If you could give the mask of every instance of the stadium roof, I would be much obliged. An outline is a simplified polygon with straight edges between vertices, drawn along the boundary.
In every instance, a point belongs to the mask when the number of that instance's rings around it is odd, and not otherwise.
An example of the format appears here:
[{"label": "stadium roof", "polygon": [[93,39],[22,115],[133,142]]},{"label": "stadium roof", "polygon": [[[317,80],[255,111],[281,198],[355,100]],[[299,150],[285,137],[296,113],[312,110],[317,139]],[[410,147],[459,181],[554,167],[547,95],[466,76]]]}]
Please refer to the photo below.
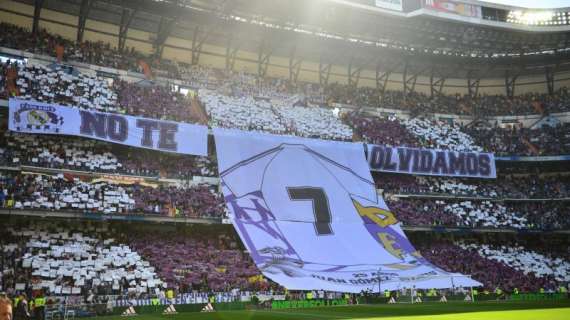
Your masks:
[{"label": "stadium roof", "polygon": [[[372,68],[380,63],[400,66],[392,72],[404,72],[404,64],[408,71],[414,73],[429,74],[434,68],[444,70],[448,77],[466,77],[475,69],[484,77],[504,77],[506,72],[518,75],[543,73],[545,66],[558,70],[570,70],[570,26],[505,27],[506,22],[487,21],[483,24],[473,22],[473,18],[456,15],[451,20],[444,14],[418,7],[408,7],[405,1],[402,13],[391,10],[377,11],[355,6],[363,3],[372,4],[372,0],[189,0],[94,0],[93,8],[89,11],[89,18],[121,25],[122,8],[136,8],[130,27],[154,33],[161,29],[161,21],[171,22],[171,28],[166,34],[190,40],[198,35],[200,41],[225,47],[231,41],[239,43],[240,49],[256,52],[264,48],[273,55],[288,57],[294,49],[296,55],[308,60],[337,64],[351,65],[355,68]],[[45,2],[44,7],[77,15],[84,0],[58,0]],[[483,14],[497,14],[499,9],[491,8],[489,12],[483,10]],[[17,0],[34,5],[34,0]],[[470,3],[483,3],[475,0],[463,0]],[[535,29],[543,32],[530,32]]]},{"label": "stadium roof", "polygon": [[492,3],[505,5],[514,6],[525,8],[544,9],[550,9],[570,7],[570,4],[568,0],[538,0],[540,1],[534,0],[480,0],[480,1]]}]

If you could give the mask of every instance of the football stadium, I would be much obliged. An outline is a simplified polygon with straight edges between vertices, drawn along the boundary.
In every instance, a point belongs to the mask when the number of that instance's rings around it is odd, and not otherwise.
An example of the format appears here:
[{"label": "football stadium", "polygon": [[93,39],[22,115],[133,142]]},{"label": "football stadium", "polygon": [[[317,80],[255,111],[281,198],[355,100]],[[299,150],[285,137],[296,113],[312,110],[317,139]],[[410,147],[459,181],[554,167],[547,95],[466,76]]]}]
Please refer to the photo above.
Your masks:
[{"label": "football stadium", "polygon": [[557,320],[570,320],[570,0],[0,0],[0,320],[137,319],[258,319]]}]

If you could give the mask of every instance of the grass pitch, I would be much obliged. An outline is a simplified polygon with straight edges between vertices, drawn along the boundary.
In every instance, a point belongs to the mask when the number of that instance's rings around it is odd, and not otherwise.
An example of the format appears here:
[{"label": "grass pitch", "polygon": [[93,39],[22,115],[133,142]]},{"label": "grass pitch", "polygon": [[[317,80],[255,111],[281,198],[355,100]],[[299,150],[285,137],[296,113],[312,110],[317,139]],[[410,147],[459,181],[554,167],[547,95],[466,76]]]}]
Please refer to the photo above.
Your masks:
[{"label": "grass pitch", "polygon": [[[393,320],[397,319],[412,320],[432,320],[436,319],[449,320],[537,320],[541,319],[552,320],[570,320],[570,301],[535,301],[531,302],[484,302],[472,303],[454,302],[446,304],[437,303],[415,304],[341,306],[303,309],[273,310],[256,310],[230,311],[206,313],[181,313],[174,315],[139,315],[133,318],[137,320],[153,320],[158,319],[181,320],[286,320],[311,319],[320,320],[328,319],[335,320],[346,319]],[[98,320],[112,320],[125,319],[125,317],[99,317]]]}]

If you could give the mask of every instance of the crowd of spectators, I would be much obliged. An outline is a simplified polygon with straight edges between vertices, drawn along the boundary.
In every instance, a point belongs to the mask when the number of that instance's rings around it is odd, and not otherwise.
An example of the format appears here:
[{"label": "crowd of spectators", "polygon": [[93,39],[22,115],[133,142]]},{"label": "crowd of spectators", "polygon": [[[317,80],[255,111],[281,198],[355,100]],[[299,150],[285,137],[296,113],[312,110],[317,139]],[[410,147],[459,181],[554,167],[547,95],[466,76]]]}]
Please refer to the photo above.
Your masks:
[{"label": "crowd of spectators", "polygon": [[545,230],[561,230],[570,228],[570,220],[568,217],[568,202],[550,201],[542,201],[538,202],[509,202],[508,207],[517,212],[528,221],[531,228],[537,228]]},{"label": "crowd of spectators", "polygon": [[[485,290],[493,292],[498,288],[504,291],[511,293],[516,289],[522,292],[539,292],[541,289],[553,292],[561,286],[565,286],[567,281],[557,281],[557,274],[548,269],[546,272],[538,273],[521,268],[517,268],[514,263],[508,263],[495,259],[480,251],[478,245],[467,246],[460,243],[456,243],[449,241],[432,241],[423,243],[417,243],[416,247],[427,260],[447,271],[465,274],[482,283]],[[514,260],[525,260],[526,253],[523,249],[518,252],[515,251],[511,257]],[[547,262],[541,262],[540,268],[548,266]],[[568,259],[564,262],[559,264],[568,265]]]},{"label": "crowd of spectators", "polygon": [[17,73],[18,63],[11,61],[5,61],[0,60],[0,99],[6,99],[10,96],[16,94],[17,86],[16,87]]},{"label": "crowd of spectators", "polygon": [[134,148],[87,139],[73,137],[42,135],[23,134],[0,130],[0,164],[9,167],[17,167],[22,165],[58,169],[66,169],[100,173],[106,173],[152,177],[174,178],[187,180],[195,176],[202,176],[211,177],[217,175],[216,160],[206,157],[180,155],[149,150]]},{"label": "crowd of spectators", "polygon": [[406,226],[433,226],[479,228],[486,228],[490,229],[501,228],[552,230],[566,229],[570,227],[566,202],[557,201],[519,202],[511,202],[505,203],[481,200],[453,200],[449,199],[441,200],[413,198],[387,200],[388,206],[398,219]]},{"label": "crowd of spectators", "polygon": [[204,105],[210,119],[210,124],[212,127],[233,128],[251,131],[261,131],[282,134],[287,132],[287,128],[282,124],[279,118],[273,111],[269,102],[265,100],[252,97],[235,97],[227,96],[208,91],[200,90],[200,100]]},{"label": "crowd of spectators", "polygon": [[460,243],[459,245],[462,249],[469,250],[475,250],[484,258],[497,261],[524,273],[525,275],[532,274],[540,278],[550,277],[557,282],[562,283],[570,283],[570,262],[562,258],[540,253],[527,249],[520,245],[510,246],[512,245],[496,245],[469,243]]},{"label": "crowd of spectators", "polygon": [[44,296],[82,296],[87,300],[92,299],[91,295],[108,295],[128,297],[155,296],[164,297],[167,290],[172,289],[179,294],[223,292],[263,292],[282,289],[262,276],[247,252],[240,246],[235,233],[203,227],[177,230],[157,228],[136,230],[87,222],[39,222],[9,223],[0,236],[0,266],[3,271],[0,275],[0,291],[5,293],[26,292],[31,297],[40,293]]},{"label": "crowd of spectators", "polygon": [[489,128],[466,128],[464,131],[471,136],[474,140],[486,150],[501,155],[526,155],[530,156],[553,155],[565,155],[570,154],[570,124],[565,123],[554,126],[545,125],[534,129],[526,128],[518,128],[515,126],[511,128],[501,128],[497,127]]},{"label": "crowd of spectators", "polygon": [[464,197],[500,199],[561,199],[570,197],[570,177],[566,175],[555,174],[551,175],[501,175],[496,179],[477,179],[441,177],[415,176],[390,174],[376,174],[377,187],[383,189],[386,193],[399,194],[430,195],[452,197]]},{"label": "crowd of spectators", "polygon": [[1,176],[2,200],[3,207],[15,209],[73,210],[96,211],[104,213],[125,213],[133,209],[134,201],[127,193],[123,187],[109,184],[103,181],[92,183],[85,182],[76,177],[71,177],[60,174],[53,176],[38,174],[17,174],[5,172]]},{"label": "crowd of spectators", "polygon": [[[336,84],[324,89],[314,84],[294,84],[282,79],[262,78],[243,72],[219,70],[201,66],[188,66],[176,63],[164,63],[166,69],[185,70],[181,72],[166,72],[179,77],[182,73],[200,92],[199,96],[210,118],[209,125],[338,140],[352,140],[354,131],[364,140],[369,142],[417,146],[459,151],[488,151],[500,154],[535,155],[555,155],[567,153],[570,146],[568,124],[557,127],[544,126],[538,129],[463,128],[456,124],[416,117],[406,120],[375,119],[353,114],[344,117],[347,126],[331,108],[322,108],[323,104],[334,102],[350,103],[361,107],[379,99],[376,90],[364,88],[354,88]],[[172,88],[150,84],[130,83],[120,80],[111,81],[92,74],[84,74],[60,65],[18,64],[7,62],[0,67],[2,95],[17,95],[21,98],[111,112],[117,112],[185,122],[205,122],[204,115],[199,105]],[[500,96],[485,96],[474,99],[457,96],[430,98],[422,94],[412,93],[405,97],[399,92],[387,92],[382,102],[400,108],[424,110],[420,114],[458,110],[472,110],[474,102],[480,103],[479,109],[486,115],[491,115],[494,109],[519,110],[521,115],[533,110],[543,114],[545,108],[560,111],[567,106],[568,90],[562,89],[555,96],[537,95],[524,95],[510,100]],[[123,55],[101,43],[87,43],[76,46],[58,37],[51,38],[45,31],[35,36],[42,45],[33,49],[45,53],[54,52],[63,40],[67,59],[102,64],[108,61],[119,61]],[[33,48],[37,40],[23,42],[24,51]],[[11,39],[1,38],[0,45],[14,45]],[[130,52],[125,59],[131,61],[136,54]],[[327,103],[312,104],[312,99]],[[126,64],[112,63],[111,68]],[[9,31],[13,26],[2,24]],[[215,88],[214,92],[203,88]],[[12,83],[15,74],[16,82]]]},{"label": "crowd of spectators", "polygon": [[210,118],[210,125],[214,127],[233,128],[251,131],[261,131],[279,134],[290,134],[305,137],[338,140],[351,140],[353,136],[352,129],[341,120],[331,109],[327,109],[316,106],[300,106],[296,105],[297,100],[283,100],[276,102],[270,99],[251,96],[229,96],[207,90],[200,90],[199,95],[201,101],[204,105]]},{"label": "crowd of spectators", "polygon": [[124,109],[117,106],[117,95],[110,84],[104,79],[100,77],[92,76],[82,73],[70,72],[57,64],[51,67],[43,64],[22,63],[18,65],[17,73],[18,77],[16,82],[19,98],[29,100],[77,107],[87,109],[108,112],[124,112]]},{"label": "crowd of spectators", "polygon": [[398,219],[406,226],[439,226],[458,227],[481,228],[505,228],[526,229],[535,227],[538,228],[543,227],[531,225],[526,217],[509,207],[496,202],[486,201],[461,201],[453,200],[401,199],[387,201],[388,206]]},{"label": "crowd of spectators", "polygon": [[[16,65],[17,70],[16,91],[11,94],[21,98],[100,111],[124,113],[152,118],[194,123],[203,120],[204,115],[199,103],[168,86],[155,85],[151,82],[130,83],[120,80],[110,80],[95,76],[88,75],[56,65],[50,66],[39,64],[20,63]],[[307,106],[306,101],[297,96],[291,96],[263,91],[266,97],[242,94],[251,91],[237,85],[230,90],[240,94],[226,95],[218,93],[221,89],[214,92],[206,89],[200,89],[199,96],[207,112],[212,127],[226,127],[286,134],[325,139],[352,140],[352,129],[347,125],[329,108],[322,108],[317,105]],[[283,100],[272,100],[276,95]]]},{"label": "crowd of spectators", "polygon": [[199,110],[191,104],[191,99],[167,86],[156,85],[151,82],[130,83],[120,80],[112,80],[67,69],[57,65],[50,66],[41,64],[21,63],[16,63],[17,73],[16,83],[17,87],[15,95],[19,98],[82,108],[92,110],[115,113],[124,113],[151,118],[193,123],[199,121]]},{"label": "crowd of spectators", "polygon": [[170,88],[156,85],[144,85],[136,83],[130,83],[119,80],[114,83],[114,88],[118,95],[118,105],[125,109],[127,114],[142,116],[149,118],[191,123],[199,122],[199,111],[194,108],[189,98],[182,94],[174,91]]},{"label": "crowd of spectators", "polygon": [[[63,59],[180,80],[198,90],[198,98],[212,126],[334,140],[362,140],[368,143],[431,148],[458,151],[489,151],[501,154],[534,155],[557,155],[570,153],[570,125],[564,124],[556,127],[544,126],[538,129],[466,128],[453,123],[426,119],[423,114],[444,113],[468,115],[503,115],[546,114],[570,110],[570,94],[564,87],[553,95],[527,94],[510,99],[504,96],[482,96],[474,98],[456,95],[431,97],[423,94],[386,91],[382,98],[375,88],[358,88],[335,84],[324,87],[303,83],[293,84],[283,79],[261,78],[251,74],[183,64],[144,55],[131,49],[121,52],[102,42],[75,43],[42,30],[33,36],[28,30],[0,22],[0,46],[53,56]],[[3,289],[12,288],[23,281],[57,294],[81,294],[91,290],[102,293],[147,293],[165,283],[172,284],[184,292],[195,290],[266,290],[275,286],[261,277],[247,253],[240,249],[237,239],[227,234],[212,236],[165,235],[153,233],[130,235],[121,243],[112,238],[38,228],[25,231],[14,230],[2,235],[2,282]],[[558,229],[570,227],[566,201],[512,201],[516,200],[570,197],[570,180],[564,176],[503,176],[493,181],[405,176],[381,176],[376,182],[388,194],[415,194],[415,198],[390,198],[386,203],[405,226],[446,226],[529,229]],[[214,186],[152,183],[142,180],[118,182],[107,177],[74,176],[70,174],[20,173],[0,171],[0,204],[2,208],[74,211],[109,214],[150,214],[175,217],[220,219],[226,215],[223,200]],[[11,96],[99,111],[122,113],[185,122],[201,122],[200,104],[170,87],[157,86],[149,82],[131,83],[120,80],[112,81],[60,65],[0,62],[0,98]],[[27,166],[143,176],[188,179],[194,176],[216,176],[214,159],[167,154],[76,138],[8,133],[4,130],[0,139],[0,163],[4,166]],[[559,258],[519,246],[435,242],[417,245],[429,261],[449,271],[469,274],[490,289],[499,286],[506,290],[536,291],[570,281],[568,257]],[[333,102],[361,107],[378,107],[410,111],[411,119],[375,118],[355,112],[342,115],[324,105]],[[421,195],[440,195],[448,198],[428,199]]]},{"label": "crowd of spectators", "polygon": [[36,224],[30,223],[25,227],[12,226],[4,229],[0,241],[3,274],[0,278],[1,290],[8,293],[16,291],[26,292],[31,296],[41,292],[45,296],[87,296],[92,294],[109,295],[146,294],[164,290],[164,283],[159,277],[152,266],[128,246],[118,242],[113,236],[100,230],[91,229],[71,230],[55,224]]},{"label": "crowd of spectators", "polygon": [[460,152],[468,152],[470,151],[481,152],[484,150],[474,142],[472,137],[461,131],[461,127],[455,124],[445,123],[446,122],[418,118],[414,118],[409,120],[404,121],[403,124],[406,128],[422,142],[422,146],[429,148],[444,150],[448,150]]},{"label": "crowd of spectators", "polygon": [[[565,215],[566,201],[570,189],[567,177],[563,176],[540,177],[536,176],[517,177],[509,176],[495,180],[485,180],[474,183],[465,179],[380,175],[375,179],[386,196],[389,206],[406,226],[424,226],[429,225],[496,228],[537,229],[557,229],[569,227],[569,221]],[[5,189],[2,199],[5,206],[20,209],[30,208],[54,210],[69,209],[108,213],[136,213],[159,214],[166,216],[207,217],[222,218],[224,211],[223,201],[212,185],[174,186],[151,183],[151,187],[142,180],[124,180],[129,183],[115,184],[106,175],[100,178],[92,177],[84,181],[69,174],[43,175],[6,174],[3,183]],[[97,158],[100,163],[110,162],[115,165],[113,154],[94,154],[92,159],[84,163],[83,153],[70,153],[77,157],[63,158],[67,161],[76,161],[85,168],[86,164],[92,165]],[[41,167],[41,163],[32,163]]]},{"label": "crowd of spectators", "polygon": [[561,229],[570,227],[570,221],[566,215],[567,202],[570,195],[570,181],[567,176],[556,175],[544,176],[529,175],[521,176],[510,175],[500,176],[497,180],[445,178],[386,174],[376,174],[375,178],[377,185],[388,199],[389,207],[404,224],[410,226],[437,226],[533,229]]},{"label": "crowd of spectators", "polygon": [[481,95],[474,98],[467,95],[437,95],[433,96],[417,92],[411,92],[404,96],[403,91],[385,91],[383,95],[378,89],[369,87],[353,87],[336,83],[326,87],[326,94],[332,101],[340,103],[362,107],[382,108],[408,111],[413,114],[446,114],[488,116],[501,116],[557,113],[570,111],[570,95],[568,89],[564,87],[556,91],[553,95],[533,93],[521,95],[511,98],[501,95]]},{"label": "crowd of spectators", "polygon": [[357,112],[353,112],[344,116],[345,121],[350,124],[359,139],[372,144],[384,144],[392,146],[402,146],[417,147],[457,151],[461,152],[470,151],[474,151],[479,152],[484,150],[474,140],[471,136],[462,131],[460,126],[456,124],[416,117],[417,118],[405,119],[401,120],[394,117],[383,118],[363,116]]},{"label": "crowd of spectators", "polygon": [[283,79],[261,79],[254,75],[241,72],[226,71],[205,67],[196,67],[140,53],[132,48],[120,52],[108,43],[86,41],[79,44],[43,30],[33,34],[27,29],[6,23],[1,23],[0,28],[5,36],[0,36],[0,46],[41,54],[55,56],[61,59],[144,73],[145,66],[159,76],[182,80],[196,87],[204,87],[215,82],[217,87],[225,88],[235,95],[285,97],[292,93],[302,93],[311,96],[327,96],[324,100],[358,106],[377,107],[408,110],[414,113],[437,113],[482,115],[486,116],[497,115],[510,115],[543,114],[568,111],[570,104],[570,95],[566,88],[561,88],[554,95],[540,94],[526,94],[511,98],[501,95],[483,95],[474,98],[460,95],[437,95],[432,97],[423,93],[412,92],[404,95],[402,91],[386,91],[382,96],[378,89],[366,87],[355,87],[336,83],[321,87],[310,84],[292,84]]},{"label": "crowd of spectators", "polygon": [[[0,46],[16,49],[32,53],[51,56],[66,61],[72,61],[129,71],[143,73],[145,64],[154,69],[158,74],[172,78],[178,78],[179,74],[175,62],[164,59],[156,59],[155,57],[147,55],[137,51],[133,48],[127,48],[122,52],[108,43],[100,41],[95,42],[89,41],[85,41],[79,44],[75,42],[57,35],[52,34],[43,29],[39,30],[36,34],[32,34],[29,29],[20,27],[9,23],[1,22],[0,27],[3,32],[0,36]],[[144,60],[144,64],[140,63]]]},{"label": "crowd of spectators", "polygon": [[384,118],[365,116],[362,115],[357,112],[346,113],[344,117],[345,122],[349,124],[353,129],[355,135],[355,139],[361,140],[367,143],[374,144],[385,145],[394,147],[399,146],[417,147],[421,145],[417,137],[410,132],[405,128],[400,120],[394,117],[388,118]]},{"label": "crowd of spectators", "polygon": [[127,189],[135,200],[134,212],[159,214],[165,216],[196,218],[215,218],[219,219],[225,216],[225,205],[221,197],[214,186],[203,184],[187,188],[183,188],[172,186],[159,186],[154,188],[135,185]]},{"label": "crowd of spectators", "polygon": [[51,175],[2,172],[0,176],[0,203],[2,207],[12,209],[21,209],[52,210],[108,214],[153,214],[174,217],[207,218],[219,219],[225,216],[225,211],[222,199],[214,186],[206,185],[172,186],[135,181],[116,181],[111,179],[79,177],[66,174]]},{"label": "crowd of spectators", "polygon": [[[92,295],[117,295],[134,298],[144,296],[164,296],[165,291],[173,289],[179,297],[190,294],[217,292],[280,292],[282,288],[262,276],[247,252],[241,247],[236,234],[227,229],[196,226],[189,228],[156,227],[124,228],[117,226],[86,222],[58,223],[37,221],[18,224],[10,223],[0,237],[0,265],[3,271],[0,275],[0,290],[8,293],[27,292],[32,296],[41,292],[46,296],[82,296],[90,300]],[[445,238],[426,241],[414,241],[415,246],[426,259],[436,266],[448,271],[465,274],[482,283],[479,293],[494,292],[498,288],[507,293],[524,292],[554,291],[570,282],[570,253],[565,245],[551,250],[552,243],[534,240],[532,244],[507,240],[488,239],[484,244],[480,239],[454,240]]]},{"label": "crowd of spectators", "polygon": [[235,237],[228,233],[217,234],[196,234],[141,234],[129,237],[129,244],[156,268],[158,274],[169,286],[178,288],[180,292],[200,291],[205,292],[211,290],[219,292],[228,292],[234,290],[267,291],[271,285],[268,281],[264,280],[248,253],[241,249],[239,244]]}]

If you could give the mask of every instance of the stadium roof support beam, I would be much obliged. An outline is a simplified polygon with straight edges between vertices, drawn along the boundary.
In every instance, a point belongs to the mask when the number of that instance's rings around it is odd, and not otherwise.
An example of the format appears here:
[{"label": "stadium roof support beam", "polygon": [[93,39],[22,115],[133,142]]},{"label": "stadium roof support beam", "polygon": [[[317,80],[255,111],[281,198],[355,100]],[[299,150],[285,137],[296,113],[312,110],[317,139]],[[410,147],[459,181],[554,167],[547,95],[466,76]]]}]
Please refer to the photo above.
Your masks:
[{"label": "stadium roof support beam", "polygon": [[328,83],[332,67],[332,62],[328,62],[324,59],[323,55],[321,55],[319,61],[319,84],[322,85],[328,85]]},{"label": "stadium roof support beam", "polygon": [[156,38],[153,44],[155,51],[155,56],[161,59],[163,52],[165,43],[176,23],[178,19],[178,16],[170,17],[166,17],[165,15],[161,15],[160,20],[156,34]]},{"label": "stadium roof support beam", "polygon": [[258,76],[261,77],[265,77],[267,73],[268,65],[269,67],[270,58],[272,54],[272,50],[270,46],[268,46],[265,40],[262,40],[259,47],[258,54]]},{"label": "stadium roof support beam", "polygon": [[125,48],[128,30],[136,13],[137,9],[133,9],[123,6],[122,10],[121,19],[119,27],[118,42],[118,51],[123,52]]},{"label": "stadium roof support beam", "polygon": [[410,61],[406,61],[404,66],[404,70],[402,75],[403,77],[403,88],[404,100],[406,100],[406,98],[409,93],[413,93],[415,91],[415,87],[417,80],[418,77],[421,72],[411,73],[409,62]]},{"label": "stadium roof support beam", "polygon": [[505,85],[506,95],[508,98],[512,98],[514,96],[515,92],[516,85],[516,81],[519,75],[517,74],[512,74],[512,72],[506,69],[505,74]]},{"label": "stadium roof support beam", "polygon": [[[209,30],[205,33],[201,26],[197,26],[194,30],[194,35],[192,38],[192,64],[195,65],[200,62],[200,56],[202,53],[202,48],[204,44],[208,38],[222,27],[220,24],[214,26],[208,25],[205,27]],[[230,55],[234,57],[230,64],[233,70],[237,53],[240,49],[238,45],[235,50],[232,51],[230,46]],[[233,35],[228,36],[228,44],[226,45],[231,45],[233,41]],[[228,50],[226,46],[226,59],[227,60]],[[226,69],[227,67],[227,61],[226,61]]]},{"label": "stadium roof support beam", "polygon": [[446,79],[445,75],[443,75],[434,65],[431,69],[430,76],[430,94],[432,98],[437,95],[438,96],[442,95],[443,91],[443,87],[445,83]]},{"label": "stadium roof support beam", "polygon": [[32,33],[35,34],[38,32],[39,28],[39,23],[41,12],[41,10],[43,7],[45,0],[35,0],[34,3],[34,12],[32,28]]},{"label": "stadium roof support beam", "polygon": [[351,58],[348,67],[348,74],[347,72],[348,80],[348,85],[351,87],[357,87],[360,79],[360,75],[362,70],[362,66],[356,67],[355,68],[353,64],[354,60],[355,59]]},{"label": "stadium roof support beam", "polygon": [[77,43],[81,43],[83,40],[86,23],[89,13],[90,9],[92,8],[93,4],[96,1],[92,0],[82,0],[80,6],[78,21],[77,34],[76,39]]},{"label": "stadium roof support beam", "polygon": [[553,71],[552,67],[548,66],[546,67],[545,68],[545,73],[547,88],[549,96],[554,94],[554,85],[555,75]]},{"label": "stadium roof support beam", "polygon": [[233,70],[235,65],[236,57],[237,59],[237,54],[240,48],[240,42],[238,41],[235,47],[232,47],[234,42],[234,34],[229,34],[226,46],[225,65],[226,70]]},{"label": "stadium roof support beam", "polygon": [[199,59],[202,52],[202,47],[205,42],[210,36],[215,29],[215,28],[211,27],[208,32],[204,32],[200,26],[196,26],[194,31],[194,35],[192,41],[192,52],[191,61],[192,65],[196,65],[199,63]]},{"label": "stadium roof support beam", "polygon": [[[377,90],[379,91],[381,100],[383,99],[386,89],[389,78],[392,73],[398,68],[399,68],[402,63],[400,62],[393,64],[389,64],[384,60],[384,64],[380,59],[376,65],[376,71],[375,75],[376,85]],[[386,66],[388,68],[382,68]]]},{"label": "stadium roof support beam", "polygon": [[467,73],[467,81],[468,93],[471,98],[475,98],[478,94],[481,78],[479,77],[475,77],[476,72],[474,71],[476,70],[469,70]]},{"label": "stadium roof support beam", "polygon": [[296,46],[293,46],[291,50],[291,51],[289,59],[289,81],[293,83],[297,83],[299,72],[300,74],[301,65],[303,61],[303,59],[299,57],[296,57]]}]

